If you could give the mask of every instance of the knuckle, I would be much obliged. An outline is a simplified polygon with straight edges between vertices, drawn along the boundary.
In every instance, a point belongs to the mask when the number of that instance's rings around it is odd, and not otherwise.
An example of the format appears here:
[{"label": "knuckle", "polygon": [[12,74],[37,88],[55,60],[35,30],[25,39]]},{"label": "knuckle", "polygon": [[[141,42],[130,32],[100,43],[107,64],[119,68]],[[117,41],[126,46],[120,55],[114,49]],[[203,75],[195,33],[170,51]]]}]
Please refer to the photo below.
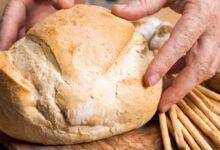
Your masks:
[{"label": "knuckle", "polygon": [[210,68],[207,70],[207,74],[208,76],[207,77],[209,78],[214,76],[216,72],[216,69],[212,68]]},{"label": "knuckle", "polygon": [[201,6],[200,10],[202,11],[201,13],[204,17],[206,21],[210,21],[213,22],[213,20],[218,19],[220,18],[219,9],[216,9],[220,7],[220,5],[219,7],[220,3],[217,1],[209,2],[211,1],[205,1],[201,4],[200,8]]},{"label": "knuckle", "polygon": [[175,40],[175,42],[174,49],[178,50],[178,49],[185,52],[190,49],[191,45],[192,42],[193,44],[192,38],[190,37],[188,32],[183,32],[183,33],[178,35]]},{"label": "knuckle", "polygon": [[[174,49],[181,51],[185,54],[193,45],[197,40],[203,32],[205,29],[205,25],[201,22],[197,21],[193,23],[190,23],[190,21],[183,30],[182,28],[182,31],[173,38],[174,42]],[[197,22],[199,23],[196,23]]]},{"label": "knuckle", "polygon": [[[187,51],[191,48],[192,44],[193,43],[191,38],[185,33],[183,34],[176,35],[178,36],[174,38],[172,42],[173,42],[172,51],[173,52],[172,55],[173,56],[180,58],[181,57],[184,55],[186,55]],[[171,60],[174,58],[170,58]]]},{"label": "knuckle", "polygon": [[198,17],[199,19],[194,21],[194,23],[192,27],[189,28],[192,28],[193,31],[191,32],[194,33],[193,36],[197,37],[201,35],[205,30],[206,26],[206,23],[203,21],[204,19],[200,17]]},{"label": "knuckle", "polygon": [[170,67],[169,68],[170,64],[170,61],[164,61],[159,60],[155,61],[155,66],[157,66],[158,73],[162,76],[168,71]]},{"label": "knuckle", "polygon": [[207,77],[208,79],[214,76],[216,73],[218,69],[218,63],[217,63],[214,61],[210,63],[212,65],[209,65],[207,72],[208,76]]},{"label": "knuckle", "polygon": [[197,75],[198,82],[200,82],[204,80],[206,80],[215,75],[216,71],[216,68],[210,67],[210,65],[206,64],[201,64],[203,65],[199,65],[194,69],[198,70],[196,72],[196,77]]},{"label": "knuckle", "polygon": [[200,12],[200,10],[188,10],[190,11],[186,11],[184,14],[185,18],[187,21],[187,30],[192,31],[190,32],[200,31],[204,29],[207,23],[204,18],[205,18],[203,13]]}]

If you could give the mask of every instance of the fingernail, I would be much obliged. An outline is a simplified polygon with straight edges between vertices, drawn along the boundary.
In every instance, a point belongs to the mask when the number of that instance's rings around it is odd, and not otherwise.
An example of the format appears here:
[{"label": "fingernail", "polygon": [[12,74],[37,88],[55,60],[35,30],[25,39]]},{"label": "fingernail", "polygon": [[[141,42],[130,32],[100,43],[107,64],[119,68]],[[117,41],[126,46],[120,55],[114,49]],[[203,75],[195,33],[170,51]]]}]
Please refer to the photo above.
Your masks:
[{"label": "fingernail", "polygon": [[155,85],[160,79],[160,75],[157,73],[155,74],[154,74],[147,79],[147,83],[151,86]]}]

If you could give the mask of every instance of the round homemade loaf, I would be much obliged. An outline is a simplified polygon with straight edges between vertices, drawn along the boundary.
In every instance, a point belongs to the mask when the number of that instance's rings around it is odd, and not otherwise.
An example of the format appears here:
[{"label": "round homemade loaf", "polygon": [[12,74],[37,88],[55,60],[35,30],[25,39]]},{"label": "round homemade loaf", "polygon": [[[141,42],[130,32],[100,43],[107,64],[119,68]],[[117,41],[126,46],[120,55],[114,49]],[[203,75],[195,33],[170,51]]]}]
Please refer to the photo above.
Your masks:
[{"label": "round homemade loaf", "polygon": [[25,38],[19,41],[7,52],[0,52],[0,130],[12,137],[22,140],[32,142],[52,145],[65,144],[71,144],[92,141],[108,137],[128,131],[139,127],[145,124],[155,114],[161,93],[161,82],[152,87],[146,87],[143,83],[143,76],[149,63],[153,58],[151,53],[148,49],[146,42],[142,36],[134,31],[134,26],[129,22],[112,15],[109,10],[97,6],[77,5],[72,8],[59,11],[51,15],[31,29],[28,33]]}]

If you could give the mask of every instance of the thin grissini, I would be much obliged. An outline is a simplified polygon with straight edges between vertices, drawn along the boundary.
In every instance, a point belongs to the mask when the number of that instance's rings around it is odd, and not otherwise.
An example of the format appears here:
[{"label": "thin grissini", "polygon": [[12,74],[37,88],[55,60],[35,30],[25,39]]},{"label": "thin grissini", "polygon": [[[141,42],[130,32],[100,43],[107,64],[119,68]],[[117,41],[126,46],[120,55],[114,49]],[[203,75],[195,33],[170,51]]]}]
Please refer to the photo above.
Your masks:
[{"label": "thin grissini", "polygon": [[197,89],[207,96],[220,103],[220,94],[218,94],[212,91],[207,88],[204,87],[200,85],[196,86],[196,88]]},{"label": "thin grissini", "polygon": [[200,97],[201,100],[206,104],[209,109],[215,113],[220,116],[220,111],[219,107],[211,102],[209,98],[204,95],[203,93],[196,89],[194,89],[193,92],[199,97]]},{"label": "thin grissini", "polygon": [[192,149],[201,150],[201,149],[198,144],[197,144],[195,140],[184,126],[178,119],[178,124],[180,127],[182,131],[184,138],[190,146]]},{"label": "thin grissini", "polygon": [[[173,138],[175,138],[175,136],[174,132],[170,118],[169,119],[166,115],[167,125],[170,133],[172,134]],[[186,150],[191,150],[191,149],[188,144],[184,141],[185,149]]]},{"label": "thin grissini", "polygon": [[168,130],[166,117],[165,113],[159,113],[160,127],[162,135],[162,137],[164,148],[166,150],[172,150],[171,143]]},{"label": "thin grissini", "polygon": [[200,133],[198,130],[192,123],[189,119],[182,111],[177,105],[175,105],[177,113],[178,118],[186,128],[198,144],[202,149],[209,150],[213,150],[213,149],[204,138]]},{"label": "thin grissini", "polygon": [[220,135],[210,128],[196,113],[187,105],[185,101],[182,100],[178,102],[178,105],[181,109],[194,123],[195,124],[200,128],[203,133],[209,137],[215,144],[220,145]]},{"label": "thin grissini", "polygon": [[191,102],[192,100],[194,104],[205,114],[216,127],[220,130],[220,123],[219,116],[218,116],[209,109],[200,99],[192,90],[187,96],[191,99]]},{"label": "thin grissini", "polygon": [[169,113],[168,111],[170,117],[174,132],[175,139],[178,147],[180,149],[185,149],[184,138],[181,130],[179,126],[178,127],[178,122],[177,122],[178,120],[175,108],[176,107],[172,106],[169,111]]},{"label": "thin grissini", "polygon": [[190,106],[193,111],[206,123],[210,128],[220,135],[220,132],[216,127],[207,117],[194,103],[190,100],[186,98],[184,100],[188,105],[189,106]]}]

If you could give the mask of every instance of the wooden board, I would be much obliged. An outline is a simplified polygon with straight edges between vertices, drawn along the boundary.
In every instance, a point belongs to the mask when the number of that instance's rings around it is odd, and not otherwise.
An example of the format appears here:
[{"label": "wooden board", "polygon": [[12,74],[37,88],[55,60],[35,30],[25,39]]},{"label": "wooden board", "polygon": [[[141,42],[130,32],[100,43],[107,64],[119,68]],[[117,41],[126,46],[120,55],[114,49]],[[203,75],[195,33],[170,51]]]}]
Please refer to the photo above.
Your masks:
[{"label": "wooden board", "polygon": [[161,135],[159,127],[159,123],[157,118],[154,118],[154,119],[143,127],[129,132],[106,139],[90,143],[73,145],[63,146],[47,146],[32,144],[27,143],[15,140],[12,139],[1,133],[0,134],[0,149],[13,150],[161,150],[163,149]]}]

